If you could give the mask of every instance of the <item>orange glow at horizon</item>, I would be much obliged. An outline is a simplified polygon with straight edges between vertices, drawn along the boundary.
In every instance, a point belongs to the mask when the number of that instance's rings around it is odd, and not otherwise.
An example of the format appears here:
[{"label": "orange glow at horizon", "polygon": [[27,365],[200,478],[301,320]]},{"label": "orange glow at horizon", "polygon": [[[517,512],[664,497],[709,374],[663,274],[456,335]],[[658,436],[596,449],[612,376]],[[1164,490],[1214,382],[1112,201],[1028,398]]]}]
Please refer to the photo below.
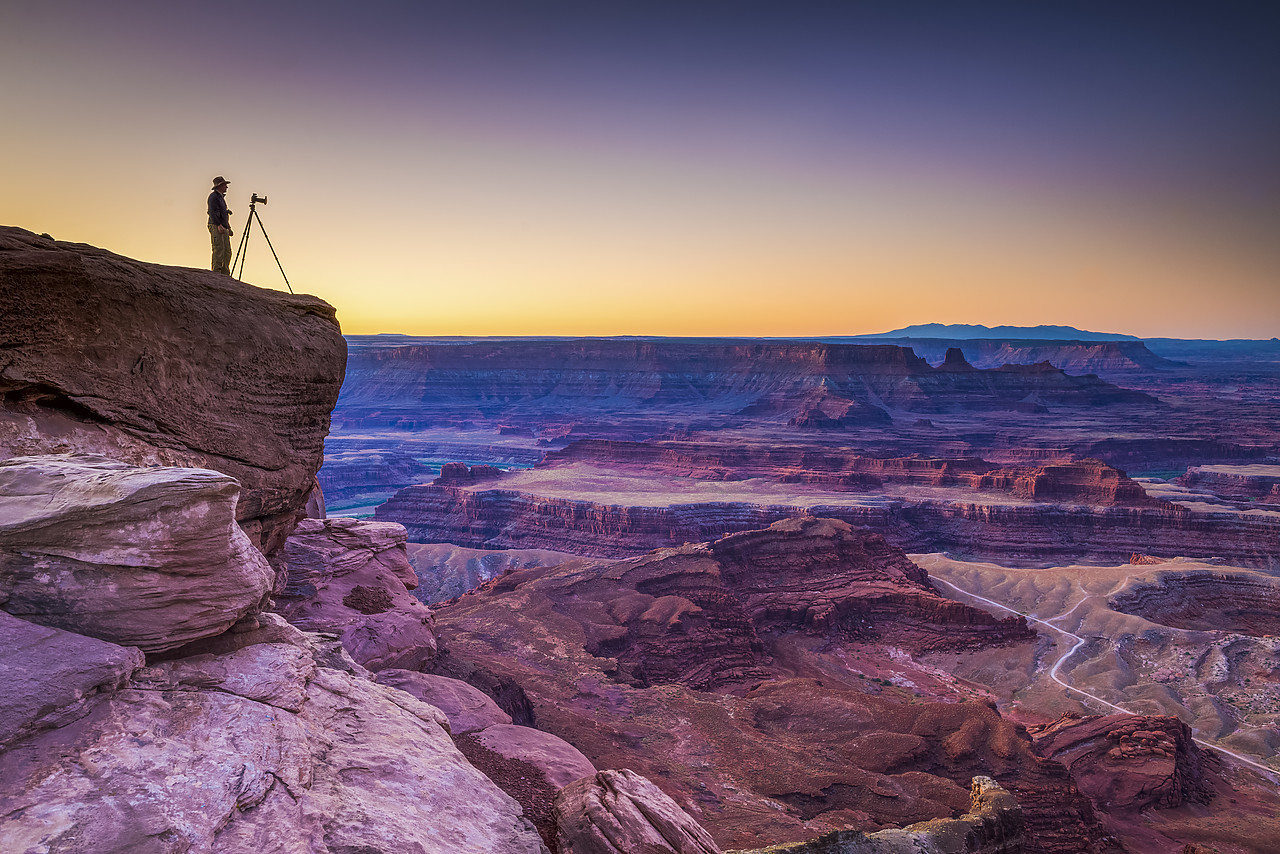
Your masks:
[{"label": "orange glow at horizon", "polygon": [[[367,80],[329,68],[318,78],[273,57],[262,58],[272,73],[214,79],[186,55],[209,50],[200,37],[133,52],[123,32],[73,45],[0,37],[0,73],[29,82],[0,92],[0,110],[9,117],[0,169],[0,222],[153,262],[205,268],[210,257],[203,208],[213,174],[228,175],[237,247],[251,192],[269,196],[259,213],[295,291],[317,294],[334,305],[345,332],[462,336],[629,335],[806,337],[870,333],[925,322],[1025,325],[1052,324],[1152,337],[1270,337],[1280,334],[1280,246],[1268,226],[1277,220],[1275,203],[1115,185],[1114,177],[1068,164],[1048,173],[990,163],[980,145],[907,148],[868,132],[835,138],[741,110],[714,122],[687,105],[650,123],[648,112],[600,117],[570,100],[532,108],[515,95],[421,90],[392,77],[385,96]],[[285,288],[264,239],[251,234],[244,279],[264,287]]]}]

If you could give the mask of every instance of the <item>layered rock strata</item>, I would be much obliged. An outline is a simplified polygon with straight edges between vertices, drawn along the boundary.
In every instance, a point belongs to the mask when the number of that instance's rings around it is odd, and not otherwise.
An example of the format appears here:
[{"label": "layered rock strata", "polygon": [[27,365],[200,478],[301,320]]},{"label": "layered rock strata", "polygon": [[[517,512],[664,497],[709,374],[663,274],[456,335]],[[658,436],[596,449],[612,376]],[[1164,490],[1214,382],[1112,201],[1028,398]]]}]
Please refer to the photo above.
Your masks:
[{"label": "layered rock strata", "polygon": [[1108,598],[1108,607],[1122,613],[1140,616],[1154,623],[1196,631],[1224,631],[1259,637],[1280,636],[1280,581],[1255,573],[1201,570],[1186,571],[1168,570],[1156,572],[1150,580],[1132,578],[1120,591]]},{"label": "layered rock strata", "polygon": [[0,227],[0,317],[4,317],[4,340],[0,346],[0,457],[70,452],[96,453],[134,464],[192,467],[219,471],[236,479],[243,487],[236,517],[254,544],[268,553],[279,548],[302,509],[322,460],[324,439],[342,379],[347,350],[331,306],[314,297],[259,289],[215,273],[143,263],[86,245],[58,242],[16,228]]},{"label": "layered rock strata", "polygon": [[[1165,507],[1168,503],[1148,496],[1142,487],[1121,471],[1097,459],[1056,460],[1032,467],[999,466],[975,457],[946,458],[918,456],[884,457],[848,449],[820,449],[794,445],[758,445],[679,442],[631,442],[583,439],[548,454],[537,467],[550,468],[576,463],[596,463],[614,468],[712,481],[733,481],[761,477],[785,483],[807,483],[825,487],[844,487],[854,492],[871,491],[886,484],[908,484],[935,487],[954,487],[986,492],[1001,492],[1032,500],[1086,503],[1095,506],[1132,506]],[[459,485],[480,479],[441,479],[435,485]]]},{"label": "layered rock strata", "polygon": [[1099,341],[990,339],[910,338],[877,338],[877,343],[891,343],[910,347],[918,355],[932,363],[945,361],[950,350],[962,351],[967,362],[978,368],[989,369],[1009,365],[1030,365],[1047,362],[1072,374],[1092,374],[1124,377],[1135,372],[1163,371],[1179,367],[1180,363],[1155,355],[1142,340]]},{"label": "layered rock strata", "polygon": [[889,422],[891,410],[935,412],[951,409],[1013,409],[1030,394],[1051,405],[1098,405],[1153,402],[1146,394],[1123,390],[1093,377],[1072,377],[1049,365],[1009,366],[993,371],[937,371],[908,348],[886,345],[675,339],[517,340],[476,342],[366,341],[353,348],[346,384],[333,418],[349,429],[450,425],[464,421],[509,426],[539,425],[550,417],[563,424],[566,415],[581,419],[660,406],[664,412],[720,418],[739,416],[788,422],[795,419],[830,422],[830,426]]},{"label": "layered rock strata", "polygon": [[1187,803],[1207,803],[1214,795],[1202,769],[1204,755],[1192,739],[1190,728],[1175,717],[1122,715],[1090,716],[1068,714],[1049,724],[1029,727],[1036,753],[1063,763],[1070,769],[1082,792],[1100,804],[1106,804],[1109,812],[1135,812],[1155,808],[1175,808]]},{"label": "layered rock strata", "polygon": [[368,497],[381,501],[388,493],[405,486],[428,481],[430,477],[430,468],[418,462],[411,454],[394,450],[378,449],[374,450],[331,450],[326,455],[318,476],[329,502],[335,506],[346,506]]},{"label": "layered rock strata", "polygon": [[615,558],[768,526],[777,520],[808,514],[835,518],[882,533],[891,544],[911,553],[940,552],[1006,562],[1124,562],[1136,551],[1163,557],[1220,557],[1242,566],[1270,566],[1280,559],[1280,517],[1193,511],[1174,505],[1158,507],[1097,507],[1051,503],[998,504],[975,501],[886,498],[860,503],[836,503],[820,499],[785,505],[738,502],[704,502],[650,506],[615,505],[494,488],[465,488],[423,485],[405,488],[376,510],[376,519],[404,524],[413,542],[447,542],[473,548],[539,549]]},{"label": "layered rock strata", "polygon": [[156,653],[225,631],[240,620],[260,610],[276,579],[273,570],[236,524],[237,482],[214,471],[179,468],[138,468],[101,457],[68,454],[40,457],[19,457],[0,462],[0,609],[25,619]]},{"label": "layered rock strata", "polygon": [[1245,504],[1280,509],[1280,465],[1226,466],[1193,466],[1176,482],[1194,490],[1206,490],[1219,497],[1231,499]]}]

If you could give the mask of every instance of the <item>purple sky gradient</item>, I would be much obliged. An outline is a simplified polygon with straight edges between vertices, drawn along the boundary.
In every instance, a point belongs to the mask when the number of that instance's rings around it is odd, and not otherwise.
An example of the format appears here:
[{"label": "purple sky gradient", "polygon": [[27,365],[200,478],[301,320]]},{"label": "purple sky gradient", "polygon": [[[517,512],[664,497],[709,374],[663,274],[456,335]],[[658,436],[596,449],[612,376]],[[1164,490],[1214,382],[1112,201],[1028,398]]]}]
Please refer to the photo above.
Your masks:
[{"label": "purple sky gradient", "polygon": [[[166,263],[205,265],[200,208],[212,173],[228,174],[237,218],[249,191],[279,194],[262,213],[285,262],[297,266],[304,287],[336,303],[347,330],[487,334],[844,334],[921,322],[1066,323],[1152,335],[1271,337],[1280,331],[1280,13],[1256,4],[948,3],[289,3],[17,2],[0,5],[0,101],[6,156],[0,166],[0,221]],[[274,267],[254,266],[246,278],[273,287]]]}]

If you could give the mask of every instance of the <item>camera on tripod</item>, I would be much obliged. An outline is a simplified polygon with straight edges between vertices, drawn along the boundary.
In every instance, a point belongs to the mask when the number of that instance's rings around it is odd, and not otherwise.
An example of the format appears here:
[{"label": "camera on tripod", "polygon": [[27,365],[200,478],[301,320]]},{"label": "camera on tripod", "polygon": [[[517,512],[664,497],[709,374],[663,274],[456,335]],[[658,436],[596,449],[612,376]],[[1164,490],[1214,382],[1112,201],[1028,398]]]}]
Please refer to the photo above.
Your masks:
[{"label": "camera on tripod", "polygon": [[[241,233],[241,240],[234,259],[231,264],[230,271],[235,278],[242,280],[245,261],[247,257],[248,242],[255,220],[263,235],[290,292],[294,292],[290,284],[259,215],[256,209],[257,204],[267,204],[267,197],[252,193],[251,197],[248,220]],[[240,270],[237,273],[237,264]]]}]

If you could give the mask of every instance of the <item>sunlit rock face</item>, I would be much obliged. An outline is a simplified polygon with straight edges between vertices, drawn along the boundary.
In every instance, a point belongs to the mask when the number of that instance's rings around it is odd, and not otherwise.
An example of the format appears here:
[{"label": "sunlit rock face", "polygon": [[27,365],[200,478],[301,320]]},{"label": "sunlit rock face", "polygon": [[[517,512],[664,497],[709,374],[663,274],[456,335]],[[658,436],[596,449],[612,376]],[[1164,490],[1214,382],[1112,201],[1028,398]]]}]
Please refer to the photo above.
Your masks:
[{"label": "sunlit rock face", "polygon": [[143,263],[86,245],[56,242],[17,228],[0,227],[0,316],[5,320],[0,355],[0,457],[69,452],[95,453],[134,464],[207,468],[234,477],[243,487],[236,517],[255,545],[268,552],[278,549],[304,506],[320,463],[331,410],[342,382],[346,351],[332,307],[315,297],[260,289],[212,272]]},{"label": "sunlit rock face", "polygon": [[244,617],[260,609],[274,582],[274,572],[234,521],[239,486],[231,477],[208,470],[176,468],[141,468],[84,454],[14,458],[0,463],[0,608],[20,618],[155,653],[223,632]]}]

